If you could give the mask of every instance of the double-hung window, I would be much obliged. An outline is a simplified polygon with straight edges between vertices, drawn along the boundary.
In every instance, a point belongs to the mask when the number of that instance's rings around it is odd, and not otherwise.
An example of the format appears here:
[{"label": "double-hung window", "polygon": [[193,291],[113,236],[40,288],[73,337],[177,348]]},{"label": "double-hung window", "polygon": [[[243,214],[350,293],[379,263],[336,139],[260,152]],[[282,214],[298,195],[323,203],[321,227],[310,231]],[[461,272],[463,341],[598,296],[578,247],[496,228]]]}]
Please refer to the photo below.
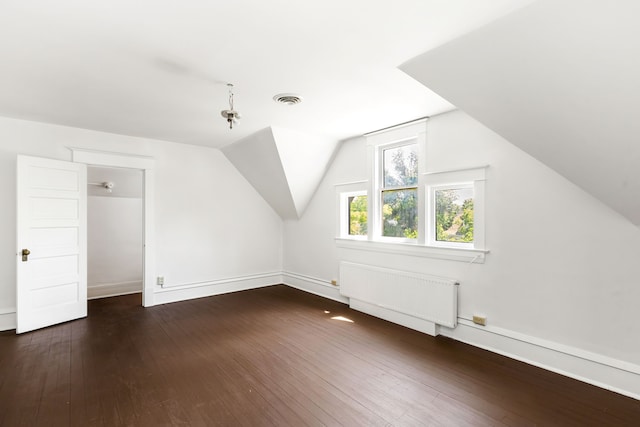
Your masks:
[{"label": "double-hung window", "polygon": [[379,165],[380,169],[379,180],[376,191],[379,202],[376,214],[379,218],[380,236],[393,238],[414,239],[418,238],[418,154],[418,143],[413,139],[408,142],[402,142],[378,147]]},{"label": "double-hung window", "polygon": [[369,215],[368,240],[392,243],[423,244],[424,240],[424,196],[420,190],[424,168],[424,156],[426,132],[426,119],[367,135],[367,145],[369,178],[367,188],[369,199]]}]

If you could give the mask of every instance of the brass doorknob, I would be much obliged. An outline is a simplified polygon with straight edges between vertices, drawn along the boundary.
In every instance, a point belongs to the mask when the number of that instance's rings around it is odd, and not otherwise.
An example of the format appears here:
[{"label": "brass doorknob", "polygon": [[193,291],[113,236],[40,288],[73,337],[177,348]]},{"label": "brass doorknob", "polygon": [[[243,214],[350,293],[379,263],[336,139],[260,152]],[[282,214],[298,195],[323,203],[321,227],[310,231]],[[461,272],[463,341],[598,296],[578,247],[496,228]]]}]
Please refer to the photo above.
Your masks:
[{"label": "brass doorknob", "polygon": [[24,262],[28,260],[28,256],[30,253],[31,252],[27,249],[22,249],[22,253],[21,251],[22,257],[22,261]]}]

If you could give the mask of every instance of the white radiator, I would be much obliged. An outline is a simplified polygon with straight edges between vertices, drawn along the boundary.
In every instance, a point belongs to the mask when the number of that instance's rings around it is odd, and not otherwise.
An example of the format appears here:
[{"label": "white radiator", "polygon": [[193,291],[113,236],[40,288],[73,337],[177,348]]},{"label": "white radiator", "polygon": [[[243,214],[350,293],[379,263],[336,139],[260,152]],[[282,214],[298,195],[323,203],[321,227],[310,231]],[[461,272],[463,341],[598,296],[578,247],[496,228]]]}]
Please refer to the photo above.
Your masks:
[{"label": "white radiator", "polygon": [[449,327],[455,327],[457,320],[457,281],[452,279],[366,265],[347,262],[342,261],[340,265],[340,293],[345,296],[387,309]]}]

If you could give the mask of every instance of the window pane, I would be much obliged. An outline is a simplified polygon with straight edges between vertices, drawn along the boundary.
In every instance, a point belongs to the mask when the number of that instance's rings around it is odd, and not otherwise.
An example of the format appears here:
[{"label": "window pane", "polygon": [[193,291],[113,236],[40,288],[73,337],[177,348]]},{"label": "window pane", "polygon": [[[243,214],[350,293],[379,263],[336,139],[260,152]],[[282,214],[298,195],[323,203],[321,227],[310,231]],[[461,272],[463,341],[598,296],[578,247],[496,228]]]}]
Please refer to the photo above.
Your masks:
[{"label": "window pane", "polygon": [[409,189],[407,190],[390,190],[382,192],[382,202],[383,206],[382,210],[383,230],[382,235],[392,237],[417,238],[418,231],[417,214],[417,189]]},{"label": "window pane", "polygon": [[367,235],[367,196],[362,195],[360,196],[353,196],[348,198],[349,220],[349,235]]},{"label": "window pane", "polygon": [[383,166],[384,170],[383,179],[383,187],[400,187],[413,186],[417,185],[418,177],[418,166],[417,143],[415,143],[383,150]]},{"label": "window pane", "polygon": [[473,188],[459,188],[455,189],[444,189],[435,191],[435,198],[436,220],[436,241],[466,243],[473,242],[474,223],[473,225],[474,214],[473,193]]}]

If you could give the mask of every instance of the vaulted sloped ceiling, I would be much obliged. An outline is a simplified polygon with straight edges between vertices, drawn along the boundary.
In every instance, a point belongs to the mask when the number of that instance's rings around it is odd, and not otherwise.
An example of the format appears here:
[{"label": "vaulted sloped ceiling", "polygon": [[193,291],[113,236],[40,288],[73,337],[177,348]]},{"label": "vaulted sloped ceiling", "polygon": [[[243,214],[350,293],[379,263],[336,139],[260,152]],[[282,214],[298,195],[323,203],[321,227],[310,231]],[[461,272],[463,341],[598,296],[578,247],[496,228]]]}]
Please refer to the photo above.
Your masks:
[{"label": "vaulted sloped ceiling", "polygon": [[299,219],[308,205],[328,166],[339,141],[278,127],[269,127],[255,133],[235,143],[222,148],[223,153],[271,206],[283,219]]},{"label": "vaulted sloped ceiling", "polygon": [[640,226],[640,120],[637,115],[640,98],[640,4],[637,0],[618,0],[611,2],[588,0],[539,0],[531,5],[436,49],[427,52],[402,65],[401,69],[447,100],[598,198],[634,223]]}]

